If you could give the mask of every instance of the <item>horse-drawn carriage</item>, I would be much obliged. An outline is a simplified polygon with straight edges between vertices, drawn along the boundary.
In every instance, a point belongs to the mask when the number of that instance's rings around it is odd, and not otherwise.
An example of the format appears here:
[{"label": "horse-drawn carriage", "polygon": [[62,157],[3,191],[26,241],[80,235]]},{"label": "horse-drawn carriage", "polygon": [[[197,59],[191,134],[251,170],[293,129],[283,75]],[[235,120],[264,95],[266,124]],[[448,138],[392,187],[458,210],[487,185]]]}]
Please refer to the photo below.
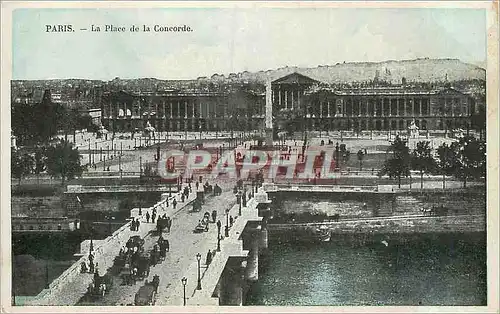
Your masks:
[{"label": "horse-drawn carriage", "polygon": [[193,212],[197,212],[201,211],[202,207],[202,201],[198,198],[197,198],[193,201],[192,206],[192,210]]},{"label": "horse-drawn carriage", "polygon": [[150,284],[149,282],[146,282],[144,286],[141,286],[137,293],[135,295],[135,305],[138,306],[143,306],[154,305],[155,303],[156,292],[156,288],[152,281]]},{"label": "horse-drawn carriage", "polygon": [[141,280],[149,275],[150,265],[150,258],[149,254],[145,254],[143,246],[145,241],[138,236],[133,236],[127,241],[125,250],[122,249],[114,261],[114,267],[119,275],[119,277],[123,279],[124,284],[130,284],[138,279]]},{"label": "horse-drawn carriage", "polygon": [[199,221],[198,225],[195,227],[194,232],[197,233],[207,232],[209,228],[208,225],[209,225],[210,215],[207,211],[204,215],[203,219]]},{"label": "horse-drawn carriage", "polygon": [[137,251],[143,251],[143,246],[145,242],[140,236],[133,236],[131,237],[130,237],[126,244],[126,247],[130,249],[134,250],[135,247],[137,247]]}]

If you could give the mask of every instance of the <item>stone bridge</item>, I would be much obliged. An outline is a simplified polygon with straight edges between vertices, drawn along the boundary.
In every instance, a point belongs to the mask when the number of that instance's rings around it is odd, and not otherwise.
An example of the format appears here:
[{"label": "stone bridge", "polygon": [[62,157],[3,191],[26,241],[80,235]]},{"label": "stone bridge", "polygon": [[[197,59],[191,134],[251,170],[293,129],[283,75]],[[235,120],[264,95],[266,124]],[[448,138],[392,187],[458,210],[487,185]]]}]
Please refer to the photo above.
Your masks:
[{"label": "stone bridge", "polygon": [[[213,250],[216,252],[211,263],[203,266],[203,272],[201,278],[203,289],[197,290],[197,270],[198,265],[195,259],[190,263],[182,265],[184,277],[188,279],[186,287],[188,293],[186,297],[187,305],[242,305],[245,289],[245,280],[258,280],[258,257],[267,247],[267,232],[266,225],[261,221],[267,219],[269,201],[266,192],[261,188],[252,191],[253,197],[244,204],[237,204],[226,209],[226,218],[230,216],[234,217],[234,222],[229,229],[228,235],[220,240],[220,250]],[[104,240],[95,243],[94,248],[95,262],[98,266],[101,275],[113,265],[114,259],[131,236],[139,235],[143,238],[148,236],[155,224],[145,224],[145,213],[156,207],[159,215],[165,214],[171,217],[185,210],[195,198],[195,193],[191,193],[187,200],[175,209],[167,204],[174,198],[180,199],[178,193],[170,197],[165,193],[160,201],[150,208],[142,208],[142,216],[138,216],[138,209],[133,209],[131,216],[139,217],[143,225],[138,232],[130,231],[130,221],[124,225]],[[93,275],[86,273],[81,273],[80,269],[82,262],[89,263],[88,254],[82,252],[83,256],[51,283],[48,288],[29,301],[25,305],[50,305],[54,306],[67,305],[76,305],[87,292],[87,288],[92,281]],[[160,290],[156,298],[158,305],[182,305],[184,300],[181,277],[175,279],[177,283],[168,293]],[[112,289],[120,289],[117,284]],[[191,229],[184,232],[192,232]],[[183,254],[180,250],[177,254]]]}]

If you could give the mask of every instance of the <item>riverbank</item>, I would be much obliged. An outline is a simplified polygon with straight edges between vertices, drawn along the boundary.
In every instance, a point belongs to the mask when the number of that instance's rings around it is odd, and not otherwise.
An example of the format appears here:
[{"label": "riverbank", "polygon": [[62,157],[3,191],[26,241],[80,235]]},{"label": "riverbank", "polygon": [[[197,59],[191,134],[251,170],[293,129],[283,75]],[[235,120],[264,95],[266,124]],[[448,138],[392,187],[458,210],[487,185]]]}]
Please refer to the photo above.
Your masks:
[{"label": "riverbank", "polygon": [[331,234],[332,242],[341,235],[351,236],[362,241],[370,238],[375,234],[383,237],[388,235],[395,236],[410,234],[428,234],[451,233],[480,233],[486,231],[486,219],[485,215],[462,215],[436,216],[410,215],[408,216],[402,216],[343,220],[336,222],[307,223],[297,224],[269,224],[269,232],[270,238],[282,239],[285,241],[297,241],[304,242],[314,240],[315,231],[320,228],[327,228]]}]

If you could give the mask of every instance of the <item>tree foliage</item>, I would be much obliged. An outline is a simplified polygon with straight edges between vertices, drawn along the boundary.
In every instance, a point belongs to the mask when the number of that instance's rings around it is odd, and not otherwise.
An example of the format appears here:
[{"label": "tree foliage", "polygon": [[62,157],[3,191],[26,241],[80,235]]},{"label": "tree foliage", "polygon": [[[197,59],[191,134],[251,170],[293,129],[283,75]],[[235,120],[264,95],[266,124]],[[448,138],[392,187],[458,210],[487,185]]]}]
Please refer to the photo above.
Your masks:
[{"label": "tree foliage", "polygon": [[23,153],[20,151],[12,150],[11,155],[11,176],[19,180],[19,184],[22,178],[34,172],[34,159],[31,155],[27,153]]},{"label": "tree foliage", "polygon": [[463,181],[465,188],[468,179],[477,179],[486,176],[486,143],[478,140],[474,137],[470,136],[465,136],[455,143],[454,144],[456,152],[455,156],[457,157],[455,171],[455,176]]},{"label": "tree foliage", "polygon": [[81,157],[78,149],[73,148],[72,144],[64,140],[60,140],[57,144],[47,147],[47,172],[53,176],[62,178],[62,184],[64,184],[65,180],[69,180],[81,175],[84,169],[80,162]]},{"label": "tree foliage", "polygon": [[466,187],[468,179],[478,179],[486,176],[486,143],[471,136],[465,136],[458,141],[448,145],[445,143],[438,147],[437,153],[439,169],[443,175],[443,186],[444,184],[444,175],[451,175],[463,181],[465,187]]},{"label": "tree foliage", "polygon": [[389,178],[394,178],[398,179],[398,186],[401,187],[401,179],[403,176],[406,177],[410,175],[410,156],[409,149],[407,145],[407,142],[402,140],[398,135],[395,139],[390,148],[392,152],[392,157],[384,162],[384,164],[379,173],[379,176],[389,175]]},{"label": "tree foliage", "polygon": [[45,143],[49,142],[52,137],[56,135],[57,131],[63,131],[67,134],[73,132],[77,129],[88,128],[92,126],[91,117],[87,115],[83,115],[76,109],[66,109],[63,105],[52,102],[49,91],[46,91],[40,103],[32,105],[30,104],[12,104],[11,127],[13,132],[20,144]]},{"label": "tree foliage", "polygon": [[424,173],[431,173],[436,170],[436,163],[433,157],[432,152],[429,141],[421,141],[417,143],[416,148],[412,151],[411,158],[411,168],[420,172],[421,180],[421,190],[423,187],[423,177]]}]

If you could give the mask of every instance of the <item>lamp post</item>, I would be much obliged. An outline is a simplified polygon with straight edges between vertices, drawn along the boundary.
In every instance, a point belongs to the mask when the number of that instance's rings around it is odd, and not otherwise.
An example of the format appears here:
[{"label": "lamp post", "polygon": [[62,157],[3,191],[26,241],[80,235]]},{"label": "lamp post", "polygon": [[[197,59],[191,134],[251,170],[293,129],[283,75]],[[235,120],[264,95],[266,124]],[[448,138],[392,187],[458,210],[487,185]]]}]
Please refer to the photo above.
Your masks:
[{"label": "lamp post", "polygon": [[240,190],[236,196],[237,196],[237,202],[239,206],[239,211],[238,215],[241,216],[242,202],[242,198],[241,200],[242,195]]},{"label": "lamp post", "polygon": [[221,235],[220,234],[220,229],[218,230],[217,243],[217,251],[219,252],[221,251],[220,246]]},{"label": "lamp post", "polygon": [[225,233],[225,237],[229,237],[229,209],[226,209],[226,220]]},{"label": "lamp post", "polygon": [[184,276],[181,280],[181,281],[183,285],[183,305],[186,306],[186,290],[187,278],[185,277]]},{"label": "lamp post", "polygon": [[201,254],[199,253],[197,253],[196,257],[198,264],[198,277],[197,286],[197,290],[201,290],[202,289],[201,284],[201,275],[200,271],[201,265],[200,267]]}]

